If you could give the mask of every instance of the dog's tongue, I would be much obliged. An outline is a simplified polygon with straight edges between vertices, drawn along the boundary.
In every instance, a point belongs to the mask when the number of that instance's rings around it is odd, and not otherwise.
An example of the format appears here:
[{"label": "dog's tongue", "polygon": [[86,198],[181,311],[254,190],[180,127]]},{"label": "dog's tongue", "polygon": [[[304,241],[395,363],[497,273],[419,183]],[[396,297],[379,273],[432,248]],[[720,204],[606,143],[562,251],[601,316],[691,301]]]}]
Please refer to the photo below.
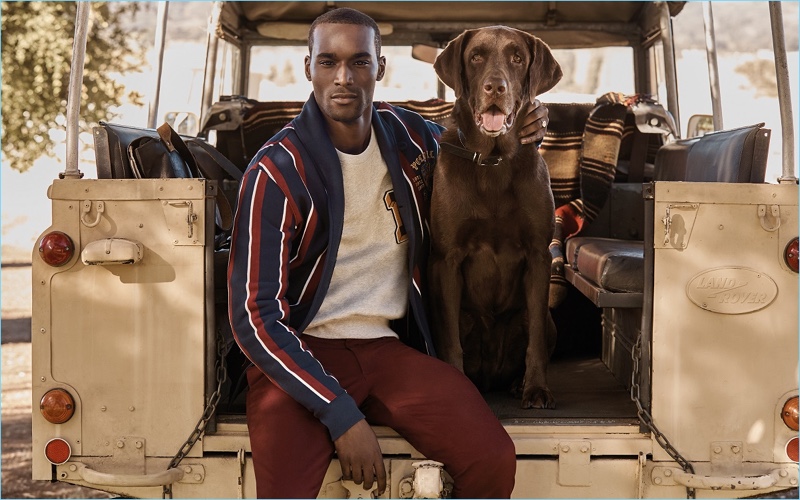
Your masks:
[{"label": "dog's tongue", "polygon": [[482,115],[482,119],[483,127],[488,131],[492,132],[496,132],[501,130],[504,124],[505,120],[505,115],[498,110],[495,109],[484,112]]}]

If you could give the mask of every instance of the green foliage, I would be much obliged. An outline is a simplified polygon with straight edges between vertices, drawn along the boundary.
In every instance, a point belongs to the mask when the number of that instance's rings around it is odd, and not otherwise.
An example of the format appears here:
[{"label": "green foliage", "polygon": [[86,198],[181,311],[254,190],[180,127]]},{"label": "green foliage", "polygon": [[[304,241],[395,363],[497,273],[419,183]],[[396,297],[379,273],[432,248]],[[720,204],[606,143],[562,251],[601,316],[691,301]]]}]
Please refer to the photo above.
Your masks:
[{"label": "green foliage", "polygon": [[[2,154],[15,170],[25,171],[42,155],[54,155],[54,142],[49,135],[52,128],[64,128],[77,3],[73,2],[50,2],[2,1]],[[139,8],[137,3],[91,2],[91,7],[81,102],[81,131],[87,131],[100,120],[110,120],[109,108],[120,105],[126,96],[124,87],[115,81],[113,75],[137,70],[143,63],[144,53],[139,43],[125,30],[124,17],[134,15]],[[141,105],[142,96],[132,93],[126,97]]]}]

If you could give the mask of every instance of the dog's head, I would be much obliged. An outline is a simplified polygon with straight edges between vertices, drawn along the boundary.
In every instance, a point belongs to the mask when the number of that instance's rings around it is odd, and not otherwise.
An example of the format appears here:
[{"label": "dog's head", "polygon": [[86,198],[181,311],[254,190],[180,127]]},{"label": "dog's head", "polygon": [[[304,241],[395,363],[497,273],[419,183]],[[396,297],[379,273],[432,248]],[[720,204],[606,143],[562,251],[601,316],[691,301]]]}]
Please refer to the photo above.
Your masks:
[{"label": "dog's head", "polygon": [[533,101],[536,96],[551,89],[562,78],[562,71],[547,45],[540,39],[523,31],[503,26],[493,26],[479,29],[467,30],[450,42],[434,63],[435,70],[442,82],[454,89],[457,100],[466,100],[478,128],[484,134],[493,137],[507,133],[513,126],[518,113],[525,104]]}]

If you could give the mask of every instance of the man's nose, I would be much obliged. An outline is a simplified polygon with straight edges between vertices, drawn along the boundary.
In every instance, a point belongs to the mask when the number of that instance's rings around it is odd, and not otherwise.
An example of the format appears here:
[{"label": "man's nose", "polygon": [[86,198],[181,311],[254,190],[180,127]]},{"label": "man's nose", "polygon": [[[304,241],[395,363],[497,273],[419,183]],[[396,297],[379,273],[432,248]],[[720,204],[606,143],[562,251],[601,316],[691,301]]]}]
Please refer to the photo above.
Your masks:
[{"label": "man's nose", "polygon": [[341,85],[347,85],[351,84],[353,80],[352,75],[350,69],[346,63],[342,63],[337,67],[335,83]]}]

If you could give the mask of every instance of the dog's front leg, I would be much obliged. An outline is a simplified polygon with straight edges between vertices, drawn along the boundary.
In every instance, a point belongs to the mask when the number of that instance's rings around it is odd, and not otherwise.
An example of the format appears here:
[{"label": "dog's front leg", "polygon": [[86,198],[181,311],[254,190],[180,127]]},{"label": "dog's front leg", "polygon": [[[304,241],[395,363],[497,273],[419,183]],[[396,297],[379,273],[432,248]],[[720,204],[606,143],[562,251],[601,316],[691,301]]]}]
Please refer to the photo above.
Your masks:
[{"label": "dog's front leg", "polygon": [[553,329],[548,306],[550,258],[549,250],[544,252],[536,252],[529,257],[525,275],[525,283],[528,318],[528,346],[526,352],[526,366],[523,385],[522,408],[555,408],[555,400],[547,386],[546,375],[547,366],[549,361],[551,338]]},{"label": "dog's front leg", "polygon": [[438,357],[456,368],[463,373],[463,350],[461,342],[459,327],[459,317],[463,284],[463,278],[460,272],[460,264],[464,257],[450,252],[444,257],[433,257],[430,272],[430,276],[433,304],[434,331],[433,335]]}]

